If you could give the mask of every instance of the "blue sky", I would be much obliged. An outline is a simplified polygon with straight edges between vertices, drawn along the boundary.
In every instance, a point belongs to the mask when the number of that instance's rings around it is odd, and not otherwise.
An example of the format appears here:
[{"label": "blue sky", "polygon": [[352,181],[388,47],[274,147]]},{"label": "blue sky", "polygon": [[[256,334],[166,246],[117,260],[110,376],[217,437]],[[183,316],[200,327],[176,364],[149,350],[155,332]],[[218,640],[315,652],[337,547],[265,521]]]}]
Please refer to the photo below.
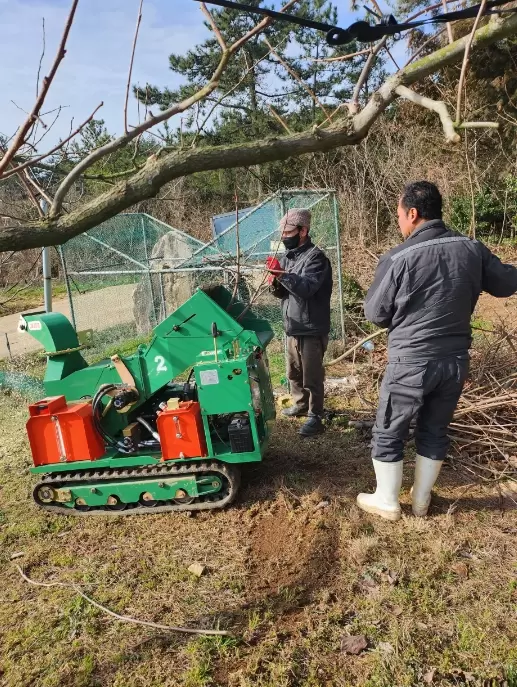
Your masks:
[{"label": "blue sky", "polygon": [[[123,126],[123,107],[129,62],[139,0],[80,0],[75,22],[69,38],[67,55],[62,63],[45,105],[47,111],[60,106],[66,106],[53,130],[42,145],[42,149],[68,134],[72,117],[75,125],[85,120],[102,100],[105,104],[96,117],[104,119],[110,132],[121,133]],[[46,52],[41,75],[46,74],[53,61],[72,0],[0,0],[0,25],[3,31],[0,52],[0,133],[11,136],[26,115],[17,108],[30,109],[35,99],[36,78],[42,47],[42,19],[45,18]],[[198,3],[191,0],[145,0],[142,21],[133,74],[133,83],[174,87],[178,83],[168,67],[168,57],[171,52],[182,53],[207,35]],[[340,25],[353,20],[349,10],[349,0],[335,0],[340,12]],[[131,97],[130,122],[137,123],[136,103]],[[48,125],[54,117],[50,115],[44,118]]]},{"label": "blue sky", "polygon": [[[71,117],[77,124],[85,120],[100,102],[105,101],[97,116],[104,118],[110,131],[121,132],[123,125],[123,106],[128,68],[139,0],[80,0],[74,25],[69,38],[67,54],[62,63],[45,105],[45,110],[67,105],[47,140],[51,142],[69,132]],[[2,31],[0,48],[0,133],[11,135],[23,120],[24,114],[15,105],[28,111],[34,102],[36,79],[42,46],[42,17],[46,20],[46,50],[42,72],[46,74],[54,58],[72,0],[0,0],[0,24]],[[168,68],[168,57],[171,52],[183,52],[206,33],[198,4],[189,0],[145,0],[132,82],[174,86],[174,76]],[[136,106],[132,97],[132,121],[136,122]],[[53,120],[50,115],[44,119],[48,124]]]}]

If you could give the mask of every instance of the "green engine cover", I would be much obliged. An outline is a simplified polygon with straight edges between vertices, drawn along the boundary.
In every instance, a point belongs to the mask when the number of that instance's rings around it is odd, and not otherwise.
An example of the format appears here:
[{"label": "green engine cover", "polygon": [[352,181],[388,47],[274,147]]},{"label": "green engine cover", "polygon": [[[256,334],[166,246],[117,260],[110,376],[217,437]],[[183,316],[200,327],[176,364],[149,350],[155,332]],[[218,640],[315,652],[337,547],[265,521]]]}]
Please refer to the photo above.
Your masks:
[{"label": "green engine cover", "polygon": [[[209,457],[233,463],[261,460],[275,415],[275,408],[266,352],[266,348],[274,335],[268,322],[257,317],[240,302],[233,302],[230,293],[221,286],[206,292],[199,289],[181,306],[156,327],[149,345],[142,345],[134,355],[108,360],[89,366],[82,356],[77,334],[65,316],[57,313],[41,313],[22,315],[21,326],[42,344],[48,357],[44,386],[47,396],[64,395],[69,402],[93,397],[101,385],[111,383],[120,384],[131,378],[139,398],[128,413],[120,414],[111,409],[104,420],[110,430],[117,433],[138,415],[138,409],[151,398],[159,399],[161,391],[186,370],[194,368]],[[228,441],[213,440],[213,416],[247,413],[253,440],[253,449],[242,452],[232,451]],[[143,465],[159,459],[159,454],[147,454],[140,456],[110,454],[107,458],[110,463],[140,460]],[[60,466],[44,466],[47,472],[63,470]],[[83,462],[66,467],[75,470],[84,469]]]}]

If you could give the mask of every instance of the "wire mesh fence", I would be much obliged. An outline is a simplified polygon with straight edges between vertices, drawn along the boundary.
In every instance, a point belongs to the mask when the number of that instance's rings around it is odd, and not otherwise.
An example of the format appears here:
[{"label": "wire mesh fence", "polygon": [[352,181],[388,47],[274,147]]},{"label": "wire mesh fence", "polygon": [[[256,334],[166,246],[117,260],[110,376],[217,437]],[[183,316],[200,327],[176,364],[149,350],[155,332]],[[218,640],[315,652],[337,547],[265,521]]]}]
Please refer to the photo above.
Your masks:
[{"label": "wire mesh fence", "polygon": [[268,319],[277,337],[269,349],[273,375],[278,383],[285,381],[285,342],[282,327],[280,303],[269,292],[264,271],[265,258],[269,255],[279,255],[283,249],[278,230],[279,221],[288,209],[307,208],[312,212],[311,235],[313,242],[326,252],[331,262],[334,279],[329,356],[335,351],[331,343],[344,340],[344,313],[337,201],[333,190],[319,190],[286,190],[277,192],[255,207],[238,213],[227,213],[213,219],[214,239],[206,244],[145,214],[133,213],[119,215],[92,230],[73,239],[62,247],[61,253],[73,324],[78,331],[93,329],[95,339],[101,338],[114,344],[146,337],[158,323],[191,296],[197,288],[207,288],[217,283],[223,283],[236,292],[238,299],[251,306],[257,314]]}]

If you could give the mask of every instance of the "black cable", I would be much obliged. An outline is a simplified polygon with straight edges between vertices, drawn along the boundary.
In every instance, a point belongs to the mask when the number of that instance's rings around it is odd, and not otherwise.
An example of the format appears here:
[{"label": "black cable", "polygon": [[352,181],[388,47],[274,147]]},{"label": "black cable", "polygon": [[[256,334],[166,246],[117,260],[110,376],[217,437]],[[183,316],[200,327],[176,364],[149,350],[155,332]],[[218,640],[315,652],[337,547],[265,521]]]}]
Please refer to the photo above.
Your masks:
[{"label": "black cable", "polygon": [[[309,19],[260,7],[255,7],[230,0],[206,0],[209,4],[261,15],[309,28],[326,32],[326,39],[328,44],[333,46],[342,45],[356,40],[360,42],[374,42],[385,36],[395,36],[402,32],[432,24],[438,24],[476,17],[482,4],[475,5],[465,9],[436,15],[422,20],[412,22],[398,23],[393,15],[381,16],[378,24],[372,25],[365,21],[357,21],[345,29]],[[493,8],[508,4],[508,0],[488,0],[485,7],[484,15],[497,13],[516,12],[517,8],[510,8],[505,10],[491,11]]]}]

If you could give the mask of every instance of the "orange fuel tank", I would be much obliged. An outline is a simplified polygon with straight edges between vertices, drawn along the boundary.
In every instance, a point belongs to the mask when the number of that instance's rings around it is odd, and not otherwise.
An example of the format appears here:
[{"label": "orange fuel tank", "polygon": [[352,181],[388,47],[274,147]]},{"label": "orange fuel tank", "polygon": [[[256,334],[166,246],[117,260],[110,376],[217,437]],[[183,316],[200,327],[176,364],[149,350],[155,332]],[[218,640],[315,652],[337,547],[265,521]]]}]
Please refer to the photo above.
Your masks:
[{"label": "orange fuel tank", "polygon": [[66,403],[65,395],[45,398],[29,406],[30,417],[27,423],[27,430],[35,467],[43,465],[64,462],[97,460],[105,454],[104,442],[96,430],[93,421],[92,408],[91,403],[78,402]]},{"label": "orange fuel tank", "polygon": [[163,460],[203,457],[207,456],[207,449],[201,413],[200,403],[192,401],[180,402],[178,407],[164,410],[157,417],[157,427],[160,438]]}]

